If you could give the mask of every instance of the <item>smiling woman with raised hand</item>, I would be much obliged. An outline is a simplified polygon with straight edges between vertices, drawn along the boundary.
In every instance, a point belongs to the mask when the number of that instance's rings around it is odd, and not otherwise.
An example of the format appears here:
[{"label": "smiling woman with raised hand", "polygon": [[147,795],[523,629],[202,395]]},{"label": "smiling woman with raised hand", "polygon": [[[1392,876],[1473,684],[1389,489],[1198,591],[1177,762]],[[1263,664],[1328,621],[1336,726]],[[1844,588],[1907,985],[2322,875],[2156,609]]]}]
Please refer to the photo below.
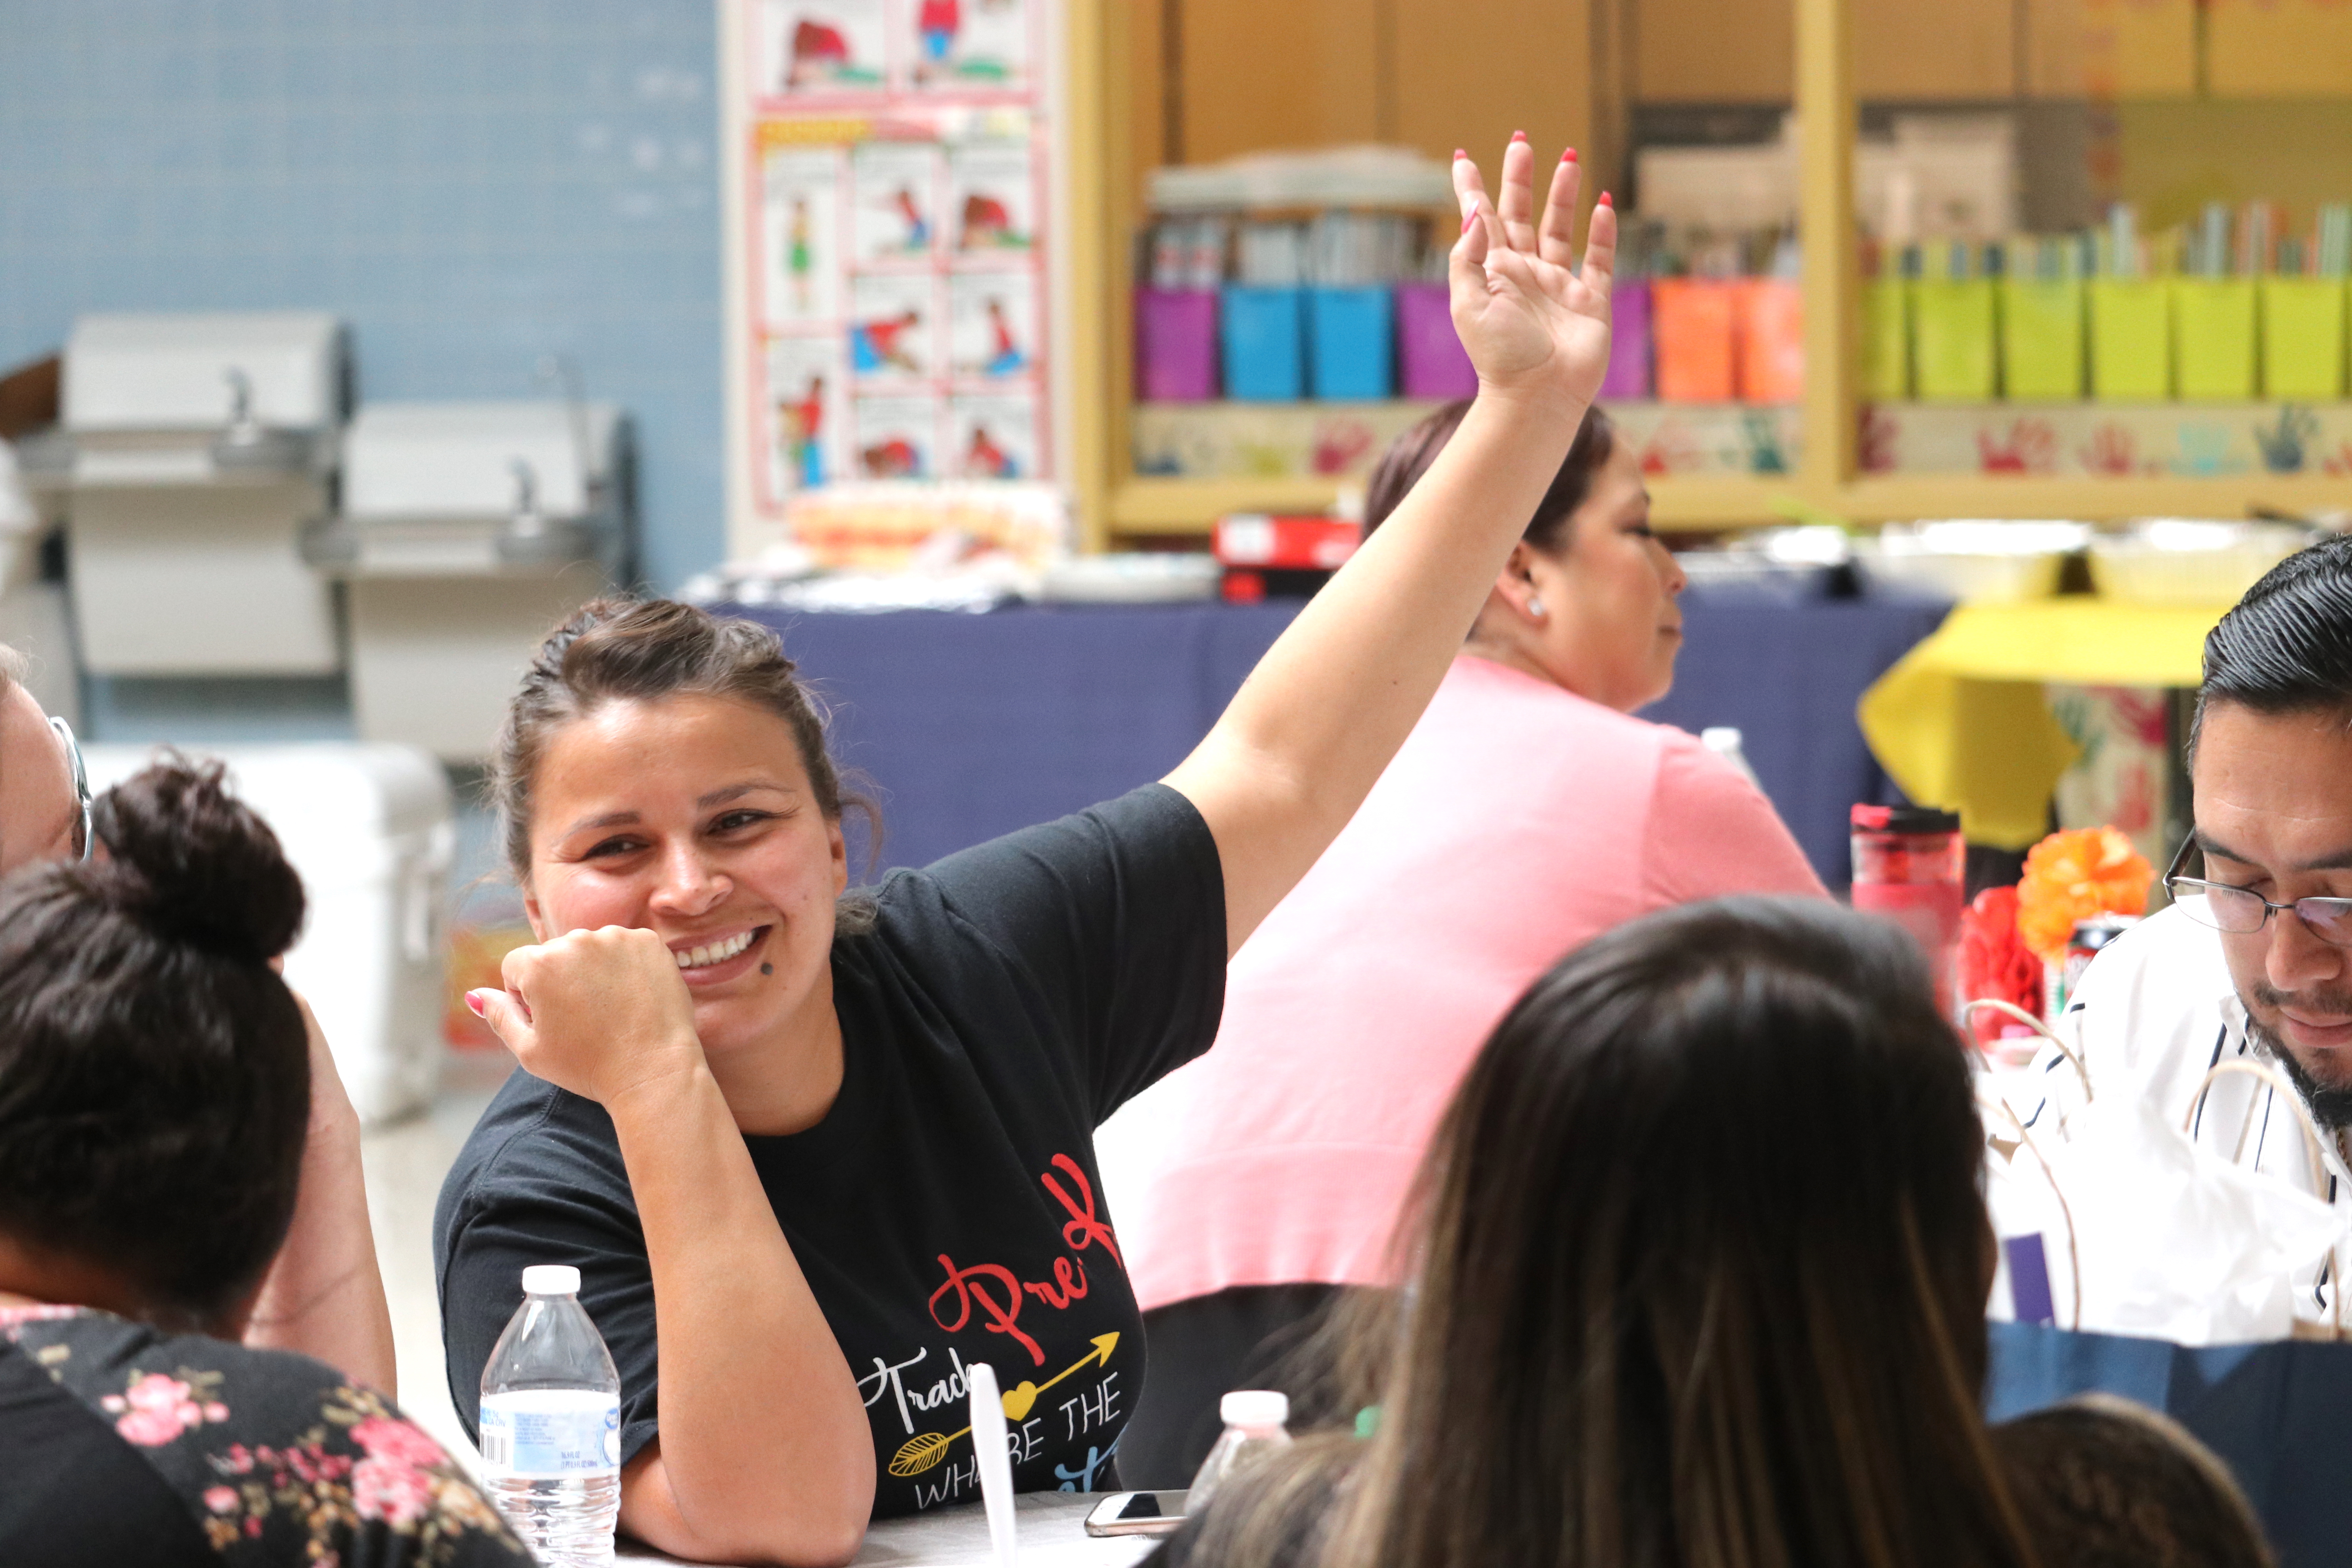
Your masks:
[{"label": "smiling woman with raised hand", "polygon": [[1538,217],[1530,150],[1515,138],[1493,202],[1467,157],[1454,163],[1465,228],[1450,259],[1454,317],[1481,384],[1455,437],[1381,530],[1294,621],[1195,752],[1158,784],[848,895],[841,791],[816,719],[772,634],[668,603],[592,605],[549,640],[509,714],[498,771],[509,849],[539,942],[509,957],[503,988],[473,998],[523,1065],[485,1116],[445,1186],[436,1229],[452,1397],[470,1420],[481,1369],[530,1262],[572,1262],[623,1375],[624,1528],[678,1555],[815,1564],[846,1561],[869,1519],[977,1497],[962,1369],[985,1360],[1004,1387],[1016,1483],[1027,1490],[1103,1482],[1142,1372],[1138,1312],[1097,1183],[1091,1131],[1123,1100],[1211,1043],[1228,958],[1345,826],[1433,694],[1566,452],[1606,365],[1613,213],[1596,207],[1580,274],[1570,268],[1579,171],[1563,157]]}]

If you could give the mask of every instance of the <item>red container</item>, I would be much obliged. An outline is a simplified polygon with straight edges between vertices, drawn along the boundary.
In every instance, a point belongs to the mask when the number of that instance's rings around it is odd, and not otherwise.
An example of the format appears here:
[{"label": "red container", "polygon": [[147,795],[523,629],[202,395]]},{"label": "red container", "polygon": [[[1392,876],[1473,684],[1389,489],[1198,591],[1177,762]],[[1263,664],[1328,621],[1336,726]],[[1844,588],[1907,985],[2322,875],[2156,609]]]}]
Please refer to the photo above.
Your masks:
[{"label": "red container", "polygon": [[1937,1004],[1946,1017],[1952,1017],[1957,1005],[1954,984],[1964,905],[1966,850],[1958,814],[1924,807],[1856,805],[1851,810],[1853,908],[1887,918],[1909,931],[1922,947],[1935,980]]},{"label": "red container", "polygon": [[1217,562],[1229,567],[1330,571],[1344,563],[1361,542],[1361,526],[1352,521],[1321,516],[1272,516],[1262,514],[1230,514],[1217,521],[1213,537],[1213,552]]}]

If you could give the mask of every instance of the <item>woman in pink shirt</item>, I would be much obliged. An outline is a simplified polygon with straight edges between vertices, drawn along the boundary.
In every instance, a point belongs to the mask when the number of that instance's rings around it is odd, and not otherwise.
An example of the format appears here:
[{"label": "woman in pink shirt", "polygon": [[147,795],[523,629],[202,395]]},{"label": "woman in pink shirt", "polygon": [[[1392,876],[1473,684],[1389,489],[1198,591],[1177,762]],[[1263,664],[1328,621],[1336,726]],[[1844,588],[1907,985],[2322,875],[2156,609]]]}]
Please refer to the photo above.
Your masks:
[{"label": "woman in pink shirt", "polygon": [[[1181,1488],[1218,1434],[1217,1398],[1237,1386],[1289,1387],[1300,1419],[1318,1415],[1297,1352],[1312,1320],[1345,1288],[1390,1283],[1382,1264],[1400,1202],[1441,1111],[1478,1046],[1516,997],[1560,955],[1593,935],[1652,910],[1733,892],[1822,894],[1822,888],[1770,805],[1738,771],[1685,731],[1631,716],[1668,690],[1680,637],[1682,572],[1652,531],[1639,462],[1592,409],[1433,701],[1352,821],[1232,961],[1216,1047],[1139,1098],[1102,1130],[1107,1180],[1149,1336],[1148,1381],[1118,1452],[1126,1485]],[[1458,402],[1436,412],[1391,447],[1370,487],[1367,527],[1378,527],[1445,445],[1468,405]]]}]

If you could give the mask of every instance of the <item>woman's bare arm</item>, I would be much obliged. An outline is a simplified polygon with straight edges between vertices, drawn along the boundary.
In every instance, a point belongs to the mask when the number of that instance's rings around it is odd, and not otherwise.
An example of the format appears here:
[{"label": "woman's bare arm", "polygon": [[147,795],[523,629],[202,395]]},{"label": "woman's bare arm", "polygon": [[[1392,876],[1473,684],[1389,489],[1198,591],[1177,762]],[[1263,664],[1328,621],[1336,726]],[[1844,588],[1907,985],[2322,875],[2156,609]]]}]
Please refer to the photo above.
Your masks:
[{"label": "woman's bare arm", "polygon": [[699,1561],[778,1563],[800,1568],[831,1568],[854,1557],[871,1513],[875,1480],[872,1434],[855,1380],[779,1226],[741,1135],[694,1032],[690,1000],[667,944],[652,931],[614,928],[570,933],[509,956],[505,993],[481,993],[488,1020],[533,1075],[598,1101],[612,1117],[647,1249],[656,1306],[661,1438],[624,1470],[622,1523],[631,1533],[672,1554]]},{"label": "woman's bare arm", "polygon": [[254,1347],[294,1351],[325,1362],[350,1378],[396,1397],[396,1368],[391,1321],[373,1237],[361,1159],[360,1123],[313,1012],[297,992],[308,1036],[311,1082],[311,1108],[294,1219],[265,1279],[247,1324],[243,1342]]},{"label": "woman's bare arm", "polygon": [[1226,885],[1228,943],[1234,950],[1307,870],[1354,813],[1428,704],[1568,449],[1607,364],[1614,217],[1605,200],[1593,213],[1581,277],[1569,270],[1579,171],[1571,158],[1558,165],[1539,227],[1534,221],[1531,151],[1516,139],[1505,155],[1499,210],[1488,204],[1475,164],[1457,155],[1454,173],[1466,227],[1449,261],[1454,321],[1480,375],[1479,394],[1453,439],[1393,513],[1265,654],[1208,737],[1165,781],[1199,807],[1217,843]]}]

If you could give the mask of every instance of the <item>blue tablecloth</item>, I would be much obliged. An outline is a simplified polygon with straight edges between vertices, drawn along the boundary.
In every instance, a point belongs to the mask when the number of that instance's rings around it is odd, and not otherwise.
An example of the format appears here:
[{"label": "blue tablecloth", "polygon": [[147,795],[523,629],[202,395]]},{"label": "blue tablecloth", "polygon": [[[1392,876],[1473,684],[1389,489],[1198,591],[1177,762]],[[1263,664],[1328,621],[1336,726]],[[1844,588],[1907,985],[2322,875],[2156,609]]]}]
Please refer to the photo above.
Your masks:
[{"label": "blue tablecloth", "polygon": [[[832,705],[835,753],[875,785],[887,827],[877,866],[920,865],[954,849],[1107,799],[1166,773],[1190,751],[1297,609],[1296,602],[1255,605],[1023,607],[985,615],[910,612],[868,616],[729,609],[781,628],[787,650]],[[1825,882],[1848,880],[1847,810],[1854,801],[1893,798],[1854,722],[1854,704],[1867,685],[1939,624],[1948,606],[1940,601],[1866,598],[1790,605],[1748,598],[1704,597],[1695,591],[1684,598],[1686,636],[1675,690],[1644,716],[1688,728],[1736,725],[1759,777]]]}]

